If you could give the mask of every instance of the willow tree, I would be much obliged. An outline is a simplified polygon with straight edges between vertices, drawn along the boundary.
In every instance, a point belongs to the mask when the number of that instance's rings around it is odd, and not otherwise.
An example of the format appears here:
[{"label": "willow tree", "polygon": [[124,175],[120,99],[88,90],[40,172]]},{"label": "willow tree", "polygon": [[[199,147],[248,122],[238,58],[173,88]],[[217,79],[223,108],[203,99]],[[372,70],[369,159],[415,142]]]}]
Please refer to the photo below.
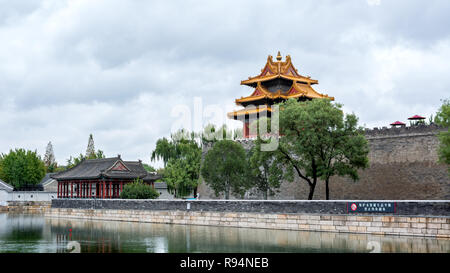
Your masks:
[{"label": "willow tree", "polygon": [[152,161],[161,159],[162,160],[165,168],[169,159],[174,157],[175,155],[174,145],[166,138],[165,137],[157,140],[156,146],[151,155],[151,159]]},{"label": "willow tree", "polygon": [[340,104],[333,104],[329,99],[315,99],[311,101],[300,102],[294,99],[290,99],[280,104],[279,122],[282,137],[280,139],[279,146],[275,154],[276,162],[282,163],[287,167],[282,170],[285,172],[284,176],[292,180],[294,170],[302,180],[308,184],[309,188],[308,200],[312,200],[318,179],[325,181],[326,197],[327,201],[330,197],[329,188],[330,178],[335,175],[348,176],[354,180],[359,180],[357,169],[368,167],[368,155],[369,151],[368,144],[364,136],[363,129],[357,126],[357,117],[353,114],[344,115]]},{"label": "willow tree", "polygon": [[180,130],[171,135],[171,140],[164,138],[157,141],[156,149],[152,153],[152,160],[159,159],[159,158],[163,159],[164,165],[163,179],[167,183],[168,189],[175,197],[183,197],[189,195],[192,191],[196,194],[200,173],[201,153],[201,149],[197,135],[194,133],[183,130]]}]

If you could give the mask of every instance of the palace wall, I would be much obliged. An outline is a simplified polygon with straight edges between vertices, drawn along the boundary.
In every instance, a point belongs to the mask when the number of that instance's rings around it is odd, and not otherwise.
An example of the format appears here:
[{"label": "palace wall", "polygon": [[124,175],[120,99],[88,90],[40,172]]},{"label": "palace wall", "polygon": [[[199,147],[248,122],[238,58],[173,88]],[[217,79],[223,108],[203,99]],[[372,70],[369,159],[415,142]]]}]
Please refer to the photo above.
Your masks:
[{"label": "palace wall", "polygon": [[[450,179],[446,164],[437,164],[439,141],[437,135],[439,131],[445,130],[435,125],[396,128],[374,128],[365,132],[370,147],[369,160],[370,165],[367,169],[358,171],[360,179],[355,182],[348,178],[334,176],[330,180],[330,199],[342,200],[450,200]],[[307,199],[309,188],[305,181],[296,176],[293,182],[283,181],[279,192],[268,199],[288,200],[293,199]],[[198,189],[201,199],[217,199],[213,191],[203,182]],[[325,199],[325,186],[323,182],[319,181],[314,194],[314,199]],[[246,194],[245,199],[261,199],[261,194],[250,192]],[[250,149],[253,144],[251,140],[240,140],[245,149]],[[203,151],[204,155],[210,147],[204,147]]]},{"label": "palace wall", "polygon": [[322,231],[338,233],[354,233],[386,235],[428,236],[433,237],[450,238],[450,203],[446,201],[396,201],[396,213],[364,213],[354,214],[347,212],[347,202],[341,201],[288,201],[226,200],[136,200],[104,199],[53,199],[51,207],[44,213],[48,217],[96,220],[104,220],[172,224],[254,228],[311,231]]}]

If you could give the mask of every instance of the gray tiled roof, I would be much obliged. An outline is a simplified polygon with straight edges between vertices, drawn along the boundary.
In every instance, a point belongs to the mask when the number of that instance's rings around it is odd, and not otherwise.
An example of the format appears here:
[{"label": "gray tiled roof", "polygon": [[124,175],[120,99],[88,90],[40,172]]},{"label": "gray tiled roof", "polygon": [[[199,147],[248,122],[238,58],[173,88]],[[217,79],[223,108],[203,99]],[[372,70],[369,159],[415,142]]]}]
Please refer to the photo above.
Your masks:
[{"label": "gray tiled roof", "polygon": [[1,180],[0,181],[0,190],[4,190],[8,192],[12,192],[14,189],[14,187]]},{"label": "gray tiled roof", "polygon": [[43,185],[47,183],[45,182],[49,182],[49,180],[53,180],[53,178],[51,176],[57,173],[47,173],[44,177],[39,184]]},{"label": "gray tiled roof", "polygon": [[[52,175],[49,177],[59,180],[69,180],[92,179],[108,178],[117,179],[132,179],[139,178],[145,181],[153,181],[160,178],[159,176],[150,174],[145,170],[140,161],[122,161],[120,157],[113,157],[115,158],[92,159],[84,160],[72,168]],[[110,170],[118,162],[122,163],[128,170]]]}]

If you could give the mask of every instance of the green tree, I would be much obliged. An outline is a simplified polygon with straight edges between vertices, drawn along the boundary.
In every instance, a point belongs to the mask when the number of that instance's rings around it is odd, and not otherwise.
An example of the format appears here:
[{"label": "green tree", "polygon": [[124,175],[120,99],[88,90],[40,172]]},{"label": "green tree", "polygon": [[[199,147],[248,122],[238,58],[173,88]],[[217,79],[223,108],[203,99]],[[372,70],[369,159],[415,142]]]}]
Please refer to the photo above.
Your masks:
[{"label": "green tree", "polygon": [[40,183],[41,179],[45,176],[46,170],[44,163],[38,155],[36,151],[31,151],[23,149],[15,149],[14,151],[12,150],[7,154],[2,154],[0,157],[0,178],[14,187],[19,188],[32,185],[36,185]]},{"label": "green tree", "polygon": [[228,129],[226,125],[224,123],[221,127],[217,128],[216,127],[216,126],[212,124],[208,124],[204,129],[201,135],[201,137],[203,144],[214,143],[220,140],[231,138],[233,138],[234,139],[239,132],[238,130],[233,131]]},{"label": "green tree", "polygon": [[123,190],[120,195],[120,198],[125,199],[155,199],[159,197],[159,193],[151,186],[146,184],[140,179],[135,179],[133,183],[127,184],[124,186]]},{"label": "green tree", "polygon": [[159,139],[158,138],[155,149],[152,153],[151,158],[152,161],[161,159],[163,160],[164,168],[165,168],[169,159],[174,157],[175,155],[174,145],[173,144],[169,142],[169,140],[164,137],[165,138]]},{"label": "green tree", "polygon": [[435,119],[435,123],[447,129],[446,131],[440,132],[438,136],[440,141],[440,145],[438,150],[439,162],[441,163],[448,164],[448,170],[450,175],[450,99],[445,99],[443,103],[436,115]]},{"label": "green tree", "polygon": [[277,150],[276,161],[284,163],[286,167],[284,176],[292,180],[294,169],[300,178],[307,182],[309,189],[308,199],[312,200],[317,182],[319,178],[326,182],[326,199],[329,200],[329,178],[335,175],[348,176],[355,180],[359,180],[357,169],[368,167],[368,144],[363,133],[363,129],[357,126],[357,117],[353,114],[349,114],[344,117],[340,104],[332,104],[330,100],[324,99],[317,99],[310,101],[300,102],[292,98],[280,104],[279,118],[281,133],[280,143]]},{"label": "green tree", "polygon": [[221,140],[216,142],[210,150],[206,153],[201,170],[201,174],[205,181],[214,191],[217,197],[220,193],[224,193],[225,199],[229,199],[231,193],[242,196],[251,185],[249,183],[247,169],[248,169],[245,151],[241,145],[230,140]]},{"label": "green tree", "polygon": [[175,197],[183,197],[189,195],[192,191],[196,194],[200,174],[201,154],[201,145],[200,147],[197,134],[188,132],[184,130],[180,130],[171,136],[171,142],[173,154],[164,169],[164,178],[167,184],[169,191],[174,194]]},{"label": "green tree", "polygon": [[142,164],[145,170],[149,172],[156,172],[156,169],[153,167],[147,164],[144,163]]},{"label": "green tree", "polygon": [[83,155],[81,152],[78,157],[74,157],[70,156],[70,158],[66,160],[67,164],[66,169],[72,168],[73,167],[77,165],[82,161],[86,159],[96,159],[105,158],[105,153],[101,150],[97,150],[97,152],[95,152],[94,142],[92,133],[90,134],[86,151],[86,155]]},{"label": "green tree", "polygon": [[86,151],[85,158],[92,159],[92,158],[96,158],[95,148],[94,143],[93,136],[91,133],[88,140],[88,145]]},{"label": "green tree", "polygon": [[200,139],[197,134],[182,129],[171,135],[170,140],[163,138],[157,141],[156,149],[152,153],[152,160],[158,159],[162,159],[164,163],[164,167],[163,172],[159,171],[163,176],[164,181],[166,182],[170,193],[174,194],[175,197],[183,197],[189,195],[193,190],[195,195],[196,193],[200,173],[201,153]]},{"label": "green tree", "polygon": [[260,138],[258,138],[255,143],[255,146],[250,150],[248,159],[249,163],[249,179],[252,183],[252,186],[262,193],[264,199],[267,200],[269,195],[274,195],[276,190],[280,187],[283,176],[282,166],[280,161],[275,161],[275,153],[267,151],[262,151],[261,147],[261,143],[265,141]]},{"label": "green tree", "polygon": [[43,160],[46,168],[46,172],[51,173],[55,171],[57,167],[57,164],[55,160],[55,157],[52,144],[50,141],[47,146],[45,155]]}]

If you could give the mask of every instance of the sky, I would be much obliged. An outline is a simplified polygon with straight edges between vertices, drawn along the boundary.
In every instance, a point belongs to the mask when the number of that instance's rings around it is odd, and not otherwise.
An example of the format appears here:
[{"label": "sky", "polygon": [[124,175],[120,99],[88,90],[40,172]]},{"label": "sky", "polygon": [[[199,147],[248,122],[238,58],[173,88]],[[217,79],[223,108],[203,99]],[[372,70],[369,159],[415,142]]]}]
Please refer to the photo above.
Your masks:
[{"label": "sky", "polygon": [[310,76],[320,82],[313,87],[319,92],[335,97],[335,101],[342,104],[344,111],[358,115],[360,125],[369,128],[386,126],[397,120],[407,123],[407,117],[417,114],[429,117],[437,112],[443,99],[450,98],[450,1],[379,0],[243,1],[215,1],[71,0],[0,0],[0,154],[15,148],[35,150],[43,157],[47,145],[51,140],[58,165],[64,165],[69,157],[85,153],[90,133],[94,135],[95,149],[102,149],[108,158],[120,154],[124,160],[139,160],[161,168],[162,163],[149,161],[158,138],[167,137],[178,128],[197,130],[208,123],[226,124],[233,128],[241,127],[240,122],[227,120],[226,112],[238,109],[233,100],[252,93],[251,87],[240,85],[240,81],[259,74],[269,55],[275,56],[279,50],[284,59],[288,54],[300,74]]}]

